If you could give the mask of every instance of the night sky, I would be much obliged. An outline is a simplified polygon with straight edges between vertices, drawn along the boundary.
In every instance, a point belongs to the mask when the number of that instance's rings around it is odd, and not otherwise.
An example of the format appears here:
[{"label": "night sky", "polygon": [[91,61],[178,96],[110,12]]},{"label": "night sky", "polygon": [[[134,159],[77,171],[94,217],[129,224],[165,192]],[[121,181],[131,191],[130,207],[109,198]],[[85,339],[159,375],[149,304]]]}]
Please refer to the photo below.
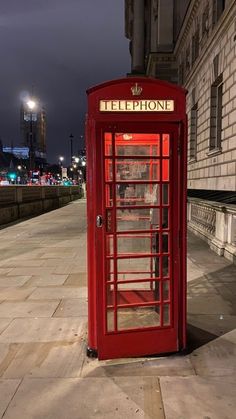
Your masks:
[{"label": "night sky", "polygon": [[49,162],[57,162],[59,154],[66,156],[69,165],[69,136],[72,132],[75,138],[74,150],[82,147],[79,143],[84,132],[84,121],[86,109],[86,89],[91,86],[107,80],[125,76],[130,70],[130,62],[128,42],[124,34],[124,0],[0,0],[0,137],[5,145],[20,145],[19,110],[22,96],[26,92],[30,92],[34,85],[34,94],[46,108],[47,122],[47,153]]}]

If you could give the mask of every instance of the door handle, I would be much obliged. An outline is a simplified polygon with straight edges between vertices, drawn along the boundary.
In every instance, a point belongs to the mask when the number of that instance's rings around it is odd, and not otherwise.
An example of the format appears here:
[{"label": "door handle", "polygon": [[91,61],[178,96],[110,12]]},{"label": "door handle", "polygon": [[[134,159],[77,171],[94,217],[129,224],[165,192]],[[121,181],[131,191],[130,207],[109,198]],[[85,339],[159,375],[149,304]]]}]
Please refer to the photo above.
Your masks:
[{"label": "door handle", "polygon": [[102,228],[103,220],[101,215],[97,215],[96,220],[96,226],[100,228],[101,226]]}]

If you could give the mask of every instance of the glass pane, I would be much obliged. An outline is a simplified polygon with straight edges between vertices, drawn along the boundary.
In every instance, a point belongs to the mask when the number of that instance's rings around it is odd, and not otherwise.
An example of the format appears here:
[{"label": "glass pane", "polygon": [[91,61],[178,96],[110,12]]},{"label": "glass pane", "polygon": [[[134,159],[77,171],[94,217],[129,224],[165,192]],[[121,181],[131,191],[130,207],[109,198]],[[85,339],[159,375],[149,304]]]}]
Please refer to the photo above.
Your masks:
[{"label": "glass pane", "polygon": [[132,274],[137,273],[142,273],[144,277],[148,278],[152,276],[154,272],[155,261],[155,257],[148,257],[144,258],[140,257],[140,258],[118,259],[117,262],[118,266],[117,269],[120,275],[121,274],[122,274],[125,280],[130,279],[129,274],[132,273]]},{"label": "glass pane", "polygon": [[149,282],[145,282],[129,283],[118,284],[118,288],[117,301],[118,305],[123,304],[135,304],[147,302],[158,301],[160,300],[160,285],[158,281],[153,281]]},{"label": "glass pane", "polygon": [[106,183],[108,181],[112,181],[113,179],[113,173],[112,166],[113,168],[112,161],[111,159],[105,159],[105,179]]},{"label": "glass pane", "polygon": [[113,235],[107,235],[106,238],[106,244],[107,242],[106,248],[106,252],[107,256],[112,255],[113,255]]},{"label": "glass pane", "polygon": [[169,276],[169,257],[167,256],[163,256],[162,259],[162,273],[163,277],[165,277]]},{"label": "glass pane", "polygon": [[109,308],[107,310],[107,331],[109,332],[113,332],[114,330],[114,310]]},{"label": "glass pane", "polygon": [[170,138],[169,134],[163,134],[162,137],[162,155],[164,156],[168,156],[170,155],[170,151],[169,136]]},{"label": "glass pane", "polygon": [[107,287],[107,306],[114,306],[114,285],[112,284],[108,284]]},{"label": "glass pane", "polygon": [[168,205],[169,203],[169,185],[167,184],[162,184],[162,201],[163,205]]},{"label": "glass pane", "polygon": [[118,330],[132,329],[135,328],[156,327],[160,326],[160,306],[145,306],[142,307],[119,308],[117,312]]},{"label": "glass pane", "polygon": [[127,159],[125,160],[116,160],[116,180],[143,180],[156,181],[160,180],[160,163],[158,160],[144,159],[135,160],[133,159]]},{"label": "glass pane", "polygon": [[113,202],[112,195],[113,197],[112,190],[112,185],[105,185],[105,203],[106,207],[111,207],[113,206]]},{"label": "glass pane", "polygon": [[169,210],[168,208],[163,208],[162,215],[162,227],[164,228],[168,228],[169,226],[169,220],[168,216]]},{"label": "glass pane", "polygon": [[156,156],[160,156],[160,134],[155,134],[123,133],[116,133],[115,135],[116,151],[116,155],[121,156],[152,156],[150,155]]},{"label": "glass pane", "polygon": [[155,228],[156,227],[152,227],[152,221],[150,211],[150,209],[146,208],[148,209],[139,209],[121,210],[117,210],[117,231],[120,231],[143,230]]},{"label": "glass pane", "polygon": [[136,235],[138,234],[127,236],[128,235],[120,236],[122,235],[117,236],[117,253],[125,255],[126,254],[131,254],[145,253],[149,254],[152,253],[156,253],[157,249],[156,244],[157,240],[156,238],[156,234],[147,233],[149,234],[144,234]]},{"label": "glass pane", "polygon": [[169,181],[169,161],[170,160],[164,159],[162,161],[162,180],[165,181]]},{"label": "glass pane", "polygon": [[169,288],[170,284],[169,281],[163,281],[163,300],[169,300],[169,296],[170,294],[169,295],[170,290]]},{"label": "glass pane", "polygon": [[170,308],[169,304],[165,304],[163,308],[163,324],[164,326],[169,325],[170,325]]},{"label": "glass pane", "polygon": [[114,279],[114,260],[112,259],[106,259],[105,261],[106,267],[107,281],[113,281]]},{"label": "glass pane", "polygon": [[105,153],[106,157],[108,154],[109,156],[112,155],[112,134],[110,132],[106,132],[105,134],[104,132],[104,139]]},{"label": "glass pane", "polygon": [[163,233],[162,236],[162,253],[168,253],[169,249],[169,237],[168,233]]},{"label": "glass pane", "polygon": [[159,201],[160,201],[159,196],[159,185],[155,184],[135,184],[124,182],[117,184],[117,189],[116,198],[118,206],[126,206],[131,205],[135,206],[142,205],[150,206],[154,205],[158,205]]}]

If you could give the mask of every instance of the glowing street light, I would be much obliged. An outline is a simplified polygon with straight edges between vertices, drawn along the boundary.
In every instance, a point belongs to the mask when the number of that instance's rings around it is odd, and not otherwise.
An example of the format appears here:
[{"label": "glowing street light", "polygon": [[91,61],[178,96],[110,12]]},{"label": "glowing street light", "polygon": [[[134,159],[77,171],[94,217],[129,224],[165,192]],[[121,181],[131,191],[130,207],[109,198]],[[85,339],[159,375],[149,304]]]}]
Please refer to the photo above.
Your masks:
[{"label": "glowing street light", "polygon": [[33,100],[28,100],[26,103],[29,109],[32,110],[36,107],[36,102]]}]

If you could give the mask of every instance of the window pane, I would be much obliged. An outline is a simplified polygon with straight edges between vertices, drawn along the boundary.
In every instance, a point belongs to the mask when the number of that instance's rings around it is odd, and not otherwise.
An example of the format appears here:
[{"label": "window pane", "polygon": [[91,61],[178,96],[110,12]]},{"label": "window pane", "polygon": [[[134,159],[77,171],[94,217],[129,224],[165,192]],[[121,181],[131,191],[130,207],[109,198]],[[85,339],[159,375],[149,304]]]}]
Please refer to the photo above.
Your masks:
[{"label": "window pane", "polygon": [[162,155],[164,156],[168,156],[170,155],[170,151],[169,136],[170,138],[169,134],[163,134],[162,137]]},{"label": "window pane", "polygon": [[126,254],[131,254],[146,253],[148,254],[157,252],[157,243],[156,234],[146,233],[148,234],[144,234],[136,235],[138,234],[127,236],[128,235],[121,236],[117,236],[117,253],[125,255]]},{"label": "window pane", "polygon": [[106,183],[108,181],[112,181],[113,179],[112,160],[110,159],[105,159],[105,179]]},{"label": "window pane", "polygon": [[104,141],[105,155],[107,155],[111,156],[112,154],[112,134],[110,132],[106,132],[105,134],[104,132]]},{"label": "window pane", "polygon": [[169,304],[165,304],[163,308],[163,324],[164,326],[169,325],[170,325],[170,308]]},{"label": "window pane", "polygon": [[115,135],[116,151],[116,155],[121,156],[160,156],[160,134],[130,133],[116,133]]},{"label": "window pane", "polygon": [[145,282],[118,284],[118,288],[117,301],[118,305],[125,304],[136,304],[155,301],[160,301],[160,296],[159,281],[153,281],[151,282]]},{"label": "window pane", "polygon": [[117,312],[118,326],[118,330],[132,329],[135,328],[156,327],[160,326],[160,306],[145,306],[142,307],[119,308]]},{"label": "window pane", "polygon": [[159,201],[160,201],[159,196],[160,191],[159,190],[159,185],[155,184],[133,184],[129,182],[117,183],[117,189],[116,198],[118,206],[126,206],[131,205],[135,206],[142,205],[150,206],[154,205],[158,205]]},{"label": "window pane", "polygon": [[148,209],[132,209],[120,210],[122,209],[117,210],[117,231],[129,231],[138,230],[155,229],[159,228],[159,214],[160,210],[157,208],[151,210],[147,208]]},{"label": "window pane", "polygon": [[140,257],[140,258],[118,259],[117,262],[117,268],[118,272],[120,275],[120,279],[125,280],[132,279],[138,275],[136,274],[142,274],[143,279],[144,278],[149,278],[154,277],[155,263],[155,257],[148,257],[144,258]]},{"label": "window pane", "polygon": [[114,310],[109,308],[107,310],[107,331],[110,332],[114,331]]},{"label": "window pane", "polygon": [[160,164],[159,160],[143,159],[136,160],[132,159],[127,159],[125,160],[116,160],[116,180],[139,180],[158,181],[160,178]]}]

